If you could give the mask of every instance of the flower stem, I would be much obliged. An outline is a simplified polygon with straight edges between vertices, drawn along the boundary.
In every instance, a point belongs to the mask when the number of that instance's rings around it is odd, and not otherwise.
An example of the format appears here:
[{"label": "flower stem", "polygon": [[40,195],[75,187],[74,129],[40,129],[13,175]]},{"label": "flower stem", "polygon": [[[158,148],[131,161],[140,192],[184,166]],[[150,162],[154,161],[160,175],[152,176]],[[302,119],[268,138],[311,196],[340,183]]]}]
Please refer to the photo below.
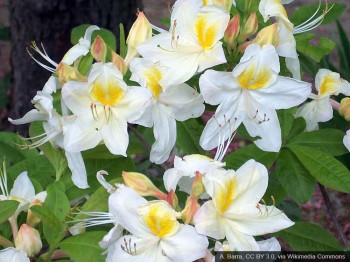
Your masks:
[{"label": "flower stem", "polygon": [[12,232],[13,238],[13,240],[15,240],[18,234],[18,227],[17,220],[17,216],[13,215],[14,216],[11,216],[8,220],[10,224]]},{"label": "flower stem", "polygon": [[339,234],[341,240],[345,248],[349,247],[348,246],[348,242],[344,234],[341,229],[341,228],[337,219],[332,205],[328,194],[327,191],[324,186],[319,183],[318,184],[318,185],[320,189],[328,211],[329,215],[333,222]]},{"label": "flower stem", "polygon": [[331,104],[333,109],[337,111],[339,111],[340,105],[340,103],[332,99],[330,99]]}]

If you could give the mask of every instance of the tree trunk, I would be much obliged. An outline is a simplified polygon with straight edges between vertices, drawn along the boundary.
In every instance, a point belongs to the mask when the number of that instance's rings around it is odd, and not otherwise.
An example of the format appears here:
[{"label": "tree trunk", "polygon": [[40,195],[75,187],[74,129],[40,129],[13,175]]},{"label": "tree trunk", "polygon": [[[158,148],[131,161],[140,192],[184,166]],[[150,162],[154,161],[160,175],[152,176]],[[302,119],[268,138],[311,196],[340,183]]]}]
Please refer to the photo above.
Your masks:
[{"label": "tree trunk", "polygon": [[[18,118],[22,116],[33,107],[30,101],[35,95],[37,90],[41,90],[43,86],[49,77],[50,73],[35,63],[27,53],[26,48],[30,45],[31,41],[36,41],[38,44],[43,43],[48,54],[55,61],[59,62],[67,50],[71,47],[70,40],[70,33],[73,27],[83,24],[93,24],[110,30],[119,37],[119,24],[123,23],[127,31],[131,26],[136,17],[137,8],[141,8],[141,0],[12,0],[10,3],[10,12],[11,40],[12,48],[11,53],[12,75],[12,93],[10,115],[11,118]],[[27,127],[20,126],[16,126],[16,130],[24,132]]]}]

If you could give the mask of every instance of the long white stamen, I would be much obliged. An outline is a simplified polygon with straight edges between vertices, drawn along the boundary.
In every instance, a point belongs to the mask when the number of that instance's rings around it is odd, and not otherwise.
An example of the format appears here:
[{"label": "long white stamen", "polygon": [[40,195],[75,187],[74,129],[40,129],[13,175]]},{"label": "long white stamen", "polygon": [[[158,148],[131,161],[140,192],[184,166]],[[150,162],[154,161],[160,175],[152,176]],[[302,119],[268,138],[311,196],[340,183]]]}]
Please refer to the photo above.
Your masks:
[{"label": "long white stamen", "polygon": [[312,19],[316,16],[319,11],[321,7],[321,0],[317,9],[313,15],[307,20],[301,24],[297,26],[293,29],[293,34],[298,34],[313,30],[314,29],[321,25],[324,19],[327,14],[334,6],[333,4],[329,9],[326,2],[326,8],[321,15],[316,18],[313,21]]},{"label": "long white stamen", "polygon": [[30,149],[39,147],[52,139],[61,133],[61,131],[59,130],[55,130],[50,132],[44,133],[42,134],[34,137],[25,139],[26,140],[32,140],[40,137],[44,137],[36,141],[29,145],[19,145],[20,148],[25,149]]},{"label": "long white stamen", "polygon": [[49,57],[42,43],[40,44],[43,50],[42,52],[34,41],[33,41],[31,46],[30,47],[35,51],[44,59],[54,67],[51,67],[41,62],[36,59],[29,50],[27,47],[27,51],[31,58],[37,63],[45,69],[53,73],[55,72],[58,65],[58,64]]},{"label": "long white stamen", "polygon": [[97,179],[102,186],[110,193],[114,192],[115,190],[115,188],[105,180],[104,175],[108,175],[108,172],[107,172],[103,170],[102,170],[98,172],[97,173],[96,175]]},{"label": "long white stamen", "polygon": [[89,216],[91,218],[86,218],[76,219],[66,222],[75,224],[80,223],[84,223],[85,228],[86,227],[90,227],[100,225],[111,224],[115,224],[115,219],[113,215],[107,212],[90,212],[80,211],[76,213],[72,213],[72,214],[77,215]]}]

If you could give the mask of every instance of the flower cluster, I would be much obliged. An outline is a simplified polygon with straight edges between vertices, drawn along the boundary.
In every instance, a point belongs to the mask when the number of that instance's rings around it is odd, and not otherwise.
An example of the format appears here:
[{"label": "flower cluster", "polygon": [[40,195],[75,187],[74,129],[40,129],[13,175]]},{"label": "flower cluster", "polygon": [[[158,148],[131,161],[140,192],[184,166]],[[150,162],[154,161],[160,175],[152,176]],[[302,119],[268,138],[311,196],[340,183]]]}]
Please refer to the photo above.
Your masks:
[{"label": "flower cluster", "polygon": [[[231,17],[231,10],[237,4],[232,0],[177,0],[172,9],[169,29],[165,30],[151,25],[143,13],[139,12],[126,40],[127,54],[118,54],[99,33],[101,29],[95,25],[86,28],[85,33],[58,64],[50,58],[44,48],[39,48],[34,42],[28,52],[33,59],[52,74],[42,90],[38,91],[32,102],[35,108],[18,120],[8,119],[15,125],[41,121],[45,132],[30,139],[32,144],[23,144],[23,148],[39,147],[48,142],[64,152],[75,186],[82,189],[90,188],[82,152],[104,145],[112,155],[127,156],[129,141],[128,129],[138,125],[153,129],[154,142],[150,149],[149,159],[152,163],[162,164],[169,159],[177,140],[177,123],[201,117],[208,105],[215,112],[206,124],[198,143],[204,150],[217,150],[214,158],[194,153],[183,157],[175,156],[174,167],[166,170],[163,175],[164,191],[160,190],[146,175],[130,171],[122,174],[124,184],[110,184],[105,179],[106,171],[97,172],[97,179],[108,192],[108,212],[81,212],[85,217],[73,219],[71,233],[79,232],[85,227],[113,223],[112,228],[99,244],[107,252],[107,261],[176,261],[213,260],[213,251],[277,251],[281,249],[277,239],[268,235],[290,227],[294,224],[275,204],[273,195],[269,206],[263,198],[268,186],[268,170],[264,165],[252,159],[248,160],[237,170],[228,169],[223,159],[239,127],[244,126],[258,148],[266,152],[280,152],[282,145],[282,131],[276,110],[295,108],[311,98],[295,112],[295,117],[302,116],[306,121],[308,131],[318,129],[318,123],[330,120],[333,115],[333,108],[337,108],[343,116],[349,120],[349,99],[345,98],[339,105],[329,97],[338,94],[350,95],[350,84],[337,73],[321,68],[315,78],[317,94],[313,94],[311,84],[301,80],[300,64],[294,36],[319,26],[329,9],[324,10],[320,16],[316,16],[319,10],[309,19],[297,27],[292,24],[283,5],[293,1],[273,0],[260,0],[258,9],[243,18],[238,13]],[[16,225],[19,212],[28,210],[29,205],[45,202],[46,191],[35,195],[34,187],[25,172],[16,179],[12,190],[8,193],[6,173],[0,180],[1,200],[18,200],[21,204],[9,221]],[[15,247],[0,251],[0,255],[11,261],[30,257],[39,252],[42,246],[39,232],[33,228],[39,219],[28,211],[28,218],[15,238]],[[343,144],[350,149],[350,135],[349,130]],[[42,63],[31,53],[32,49],[47,62]],[[185,195],[185,202],[179,202],[179,195]],[[282,65],[287,73],[282,74]]]}]

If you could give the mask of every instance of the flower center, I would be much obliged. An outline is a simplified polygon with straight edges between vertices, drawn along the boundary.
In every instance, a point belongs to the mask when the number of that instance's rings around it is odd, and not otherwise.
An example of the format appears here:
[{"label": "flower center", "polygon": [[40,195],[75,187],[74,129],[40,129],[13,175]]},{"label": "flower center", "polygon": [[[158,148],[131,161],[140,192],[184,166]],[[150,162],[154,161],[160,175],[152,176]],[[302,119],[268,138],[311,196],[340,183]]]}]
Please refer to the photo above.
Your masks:
[{"label": "flower center", "polygon": [[333,93],[335,91],[335,87],[337,83],[337,81],[333,78],[331,76],[327,76],[322,80],[320,88],[320,95],[329,94]]},{"label": "flower center", "polygon": [[162,88],[159,82],[161,80],[162,76],[160,70],[155,67],[150,67],[144,74],[145,79],[146,77],[147,86],[150,90],[151,91],[154,98],[158,98],[160,93],[162,92]]},{"label": "flower center", "polygon": [[93,100],[99,101],[102,104],[106,106],[110,106],[116,104],[124,95],[124,90],[120,87],[116,81],[110,80],[103,82],[97,80],[91,85],[90,90],[90,94]]},{"label": "flower center", "polygon": [[237,80],[240,86],[247,89],[254,90],[266,87],[267,84],[271,81],[272,75],[270,69],[266,67],[261,67],[260,69],[256,70],[256,68],[254,64],[252,64],[243,71],[237,78]]},{"label": "flower center", "polygon": [[202,15],[199,15],[195,23],[195,32],[197,36],[198,41],[201,47],[206,50],[211,49],[215,44],[215,38],[217,31],[217,26],[214,24],[210,25],[207,18],[204,14],[200,14]]},{"label": "flower center", "polygon": [[222,213],[224,213],[229,207],[232,203],[234,199],[235,190],[237,186],[237,181],[233,178],[227,181],[219,188],[217,193],[214,198],[214,201],[218,210]]},{"label": "flower center", "polygon": [[151,203],[147,206],[143,207],[144,211],[143,212],[143,219],[145,223],[151,231],[152,233],[161,238],[167,236],[173,235],[179,228],[179,224],[176,218],[175,211],[167,204],[162,201],[155,201],[157,202]]}]

